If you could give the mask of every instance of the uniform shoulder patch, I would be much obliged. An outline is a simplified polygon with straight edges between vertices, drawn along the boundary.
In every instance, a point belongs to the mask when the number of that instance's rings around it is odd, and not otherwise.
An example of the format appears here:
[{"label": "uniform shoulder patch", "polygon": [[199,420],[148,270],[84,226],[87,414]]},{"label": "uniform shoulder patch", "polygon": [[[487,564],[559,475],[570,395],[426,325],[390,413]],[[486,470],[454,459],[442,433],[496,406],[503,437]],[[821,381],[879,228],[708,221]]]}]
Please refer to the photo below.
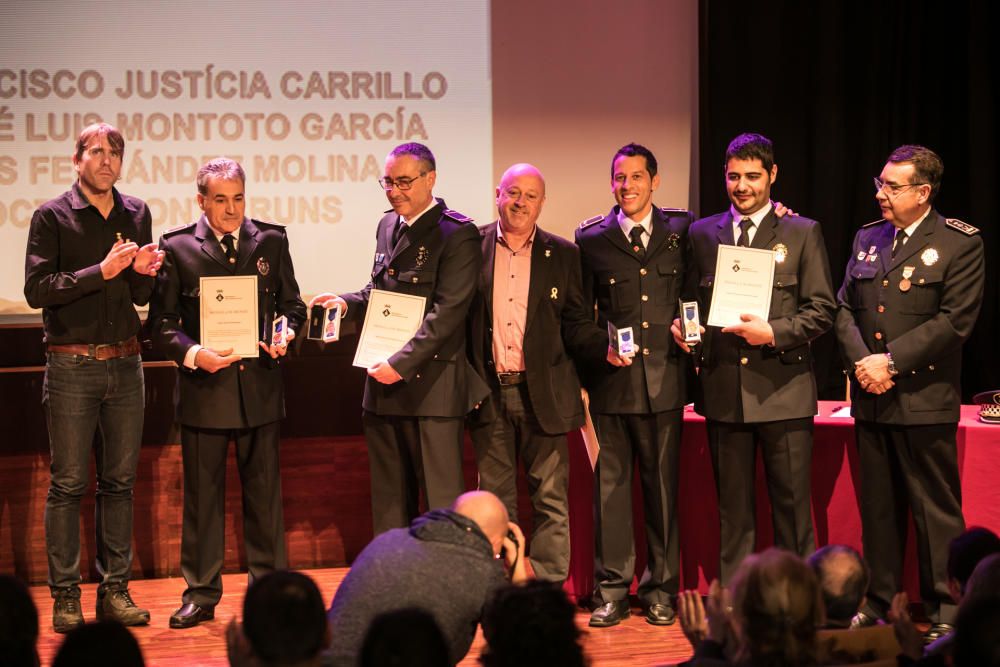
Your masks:
[{"label": "uniform shoulder patch", "polygon": [[473,222],[473,219],[459,212],[455,211],[451,209],[445,209],[442,214],[459,222],[465,223],[469,223]]},{"label": "uniform shoulder patch", "polygon": [[603,220],[604,216],[599,214],[587,219],[580,223],[579,228],[584,229],[589,227]]},{"label": "uniform shoulder patch", "polygon": [[886,221],[882,218],[880,218],[865,224],[861,226],[863,227],[861,228],[866,228],[870,227]]},{"label": "uniform shoulder patch", "polygon": [[176,234],[187,229],[192,228],[197,224],[193,222],[179,225],[163,232],[160,236],[168,237]]},{"label": "uniform shoulder patch", "polygon": [[281,231],[286,231],[286,225],[280,224],[278,223],[262,221],[254,219],[250,220],[260,228],[265,229],[273,229]]},{"label": "uniform shoulder patch", "polygon": [[953,228],[969,236],[972,236],[979,233],[979,229],[960,220],[948,218],[946,221],[946,226]]},{"label": "uniform shoulder patch", "polygon": [[666,207],[660,207],[660,210],[665,213],[682,213],[687,214],[689,210],[680,208]]}]

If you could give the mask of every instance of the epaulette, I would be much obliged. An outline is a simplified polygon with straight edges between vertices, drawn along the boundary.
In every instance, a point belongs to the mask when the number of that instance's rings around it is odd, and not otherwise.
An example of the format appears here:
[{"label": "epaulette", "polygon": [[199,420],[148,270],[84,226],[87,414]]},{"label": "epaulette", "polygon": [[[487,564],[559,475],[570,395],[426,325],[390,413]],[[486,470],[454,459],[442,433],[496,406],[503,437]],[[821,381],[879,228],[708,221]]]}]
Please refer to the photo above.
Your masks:
[{"label": "epaulette", "polygon": [[671,213],[671,212],[688,214],[688,210],[679,208],[667,207],[660,207],[660,210],[665,213]]},{"label": "epaulette", "polygon": [[171,236],[177,233],[195,226],[196,222],[190,223],[185,223],[165,231],[160,236],[165,237]]},{"label": "epaulette", "polygon": [[470,223],[474,222],[473,219],[459,212],[455,211],[451,209],[444,209],[442,214],[448,217],[459,222],[466,223]]},{"label": "epaulette", "polygon": [[873,221],[862,225],[862,228],[867,228],[886,221],[882,218]]},{"label": "epaulette", "polygon": [[592,217],[581,222],[579,226],[580,229],[585,229],[603,220],[605,216],[601,215],[597,215]]},{"label": "epaulette", "polygon": [[286,225],[278,223],[262,221],[254,219],[250,220],[259,227],[267,229],[273,229],[281,231],[286,231]]},{"label": "epaulette", "polygon": [[948,218],[946,221],[946,226],[953,228],[969,236],[972,236],[979,233],[979,229],[960,220]]}]

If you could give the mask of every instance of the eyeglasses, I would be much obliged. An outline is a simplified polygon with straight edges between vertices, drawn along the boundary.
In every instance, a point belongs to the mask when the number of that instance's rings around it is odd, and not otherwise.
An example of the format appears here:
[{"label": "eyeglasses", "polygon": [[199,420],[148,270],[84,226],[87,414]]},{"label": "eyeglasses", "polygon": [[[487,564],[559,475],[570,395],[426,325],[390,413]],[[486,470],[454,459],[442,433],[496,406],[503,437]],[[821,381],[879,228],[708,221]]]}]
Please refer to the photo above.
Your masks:
[{"label": "eyeglasses", "polygon": [[877,176],[873,180],[875,185],[876,193],[883,192],[889,197],[893,197],[897,196],[910,187],[917,187],[930,184],[926,183],[892,184],[883,182]]},{"label": "eyeglasses", "polygon": [[388,191],[393,189],[394,187],[401,191],[406,191],[410,189],[415,181],[424,176],[426,176],[427,172],[421,172],[418,177],[410,178],[402,177],[394,179],[385,177],[378,179],[378,183],[383,189]]}]

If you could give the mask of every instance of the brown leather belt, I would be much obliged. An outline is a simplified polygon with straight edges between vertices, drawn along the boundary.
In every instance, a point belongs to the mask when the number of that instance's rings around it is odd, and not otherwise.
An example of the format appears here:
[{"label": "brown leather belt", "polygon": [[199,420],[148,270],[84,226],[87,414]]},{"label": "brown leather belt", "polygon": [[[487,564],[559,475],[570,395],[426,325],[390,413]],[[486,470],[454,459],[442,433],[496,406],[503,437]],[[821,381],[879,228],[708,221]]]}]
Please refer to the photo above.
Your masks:
[{"label": "brown leather belt", "polygon": [[497,374],[500,386],[511,386],[518,385],[526,381],[526,372],[521,371],[519,372],[503,372]]},{"label": "brown leather belt", "polygon": [[47,348],[48,352],[85,356],[101,361],[140,354],[140,344],[135,336],[127,340],[109,344],[49,344]]}]

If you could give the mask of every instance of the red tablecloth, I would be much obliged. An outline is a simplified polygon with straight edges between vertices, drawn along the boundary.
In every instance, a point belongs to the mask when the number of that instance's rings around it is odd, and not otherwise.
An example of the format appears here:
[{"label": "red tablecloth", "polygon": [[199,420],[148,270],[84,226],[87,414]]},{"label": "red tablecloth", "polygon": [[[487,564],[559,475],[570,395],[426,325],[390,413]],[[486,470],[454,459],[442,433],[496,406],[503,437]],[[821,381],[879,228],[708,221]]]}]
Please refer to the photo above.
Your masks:
[{"label": "red tablecloth", "polygon": [[[812,506],[817,544],[842,543],[861,549],[861,527],[857,501],[858,459],[854,440],[852,419],[830,416],[843,402],[820,401],[816,423],[812,467]],[[714,482],[705,432],[704,419],[688,408],[685,412],[678,502],[681,558],[681,586],[707,592],[708,584],[718,575],[719,522]],[[981,525],[1000,533],[1000,426],[989,426],[978,422],[978,406],[962,406],[962,417],[958,432],[958,457],[962,483],[963,509],[967,525]],[[589,596],[593,585],[593,476],[588,455],[580,434],[570,434],[571,469],[570,474],[570,513],[572,550],[567,592],[577,597]],[[757,513],[758,521],[758,549],[770,545],[773,538],[767,494],[761,468],[758,463]],[[636,478],[634,504],[637,547],[637,576],[641,574],[645,556],[639,485]],[[919,598],[916,582],[916,563],[911,534],[904,574],[911,600]]]}]

